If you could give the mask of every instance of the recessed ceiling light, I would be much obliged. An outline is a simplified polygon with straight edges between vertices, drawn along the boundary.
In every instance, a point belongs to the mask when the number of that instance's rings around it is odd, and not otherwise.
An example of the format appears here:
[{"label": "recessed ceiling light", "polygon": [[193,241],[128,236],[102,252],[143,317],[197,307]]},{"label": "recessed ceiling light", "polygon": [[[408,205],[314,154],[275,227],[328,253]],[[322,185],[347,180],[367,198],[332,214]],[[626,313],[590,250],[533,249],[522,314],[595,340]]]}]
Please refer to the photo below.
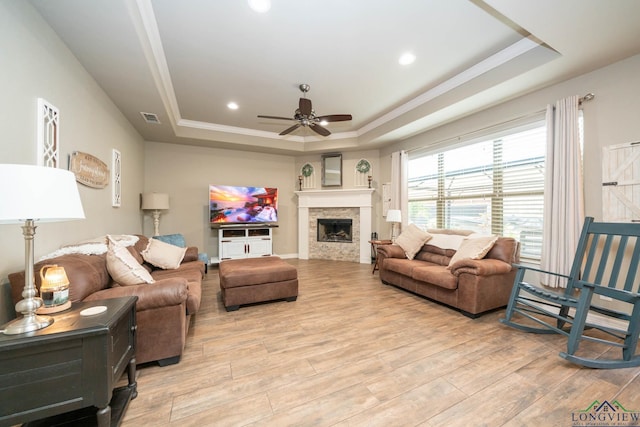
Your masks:
[{"label": "recessed ceiling light", "polygon": [[248,0],[248,3],[252,10],[259,13],[265,13],[270,10],[271,5],[271,1],[269,0]]},{"label": "recessed ceiling light", "polygon": [[329,125],[328,124],[329,122],[325,120],[321,120],[319,124],[323,126]]},{"label": "recessed ceiling light", "polygon": [[399,59],[399,63],[402,65],[409,65],[411,64],[415,61],[416,57],[413,53],[409,52],[405,52],[407,53],[402,54]]},{"label": "recessed ceiling light", "polygon": [[229,102],[227,105],[228,108],[232,110],[237,110],[239,107],[237,103],[233,102]]}]

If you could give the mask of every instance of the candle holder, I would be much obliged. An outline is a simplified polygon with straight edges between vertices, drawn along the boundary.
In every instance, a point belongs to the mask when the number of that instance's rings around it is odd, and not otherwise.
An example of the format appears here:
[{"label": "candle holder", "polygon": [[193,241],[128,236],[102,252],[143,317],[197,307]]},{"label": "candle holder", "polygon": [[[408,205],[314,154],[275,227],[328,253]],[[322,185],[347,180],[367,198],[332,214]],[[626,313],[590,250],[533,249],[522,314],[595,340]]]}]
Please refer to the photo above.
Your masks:
[{"label": "candle holder", "polygon": [[298,176],[299,186],[299,191],[302,191],[302,186],[303,176],[301,175]]},{"label": "candle holder", "polygon": [[373,179],[371,175],[368,175],[367,178],[368,184],[368,188],[371,188],[372,179]]}]

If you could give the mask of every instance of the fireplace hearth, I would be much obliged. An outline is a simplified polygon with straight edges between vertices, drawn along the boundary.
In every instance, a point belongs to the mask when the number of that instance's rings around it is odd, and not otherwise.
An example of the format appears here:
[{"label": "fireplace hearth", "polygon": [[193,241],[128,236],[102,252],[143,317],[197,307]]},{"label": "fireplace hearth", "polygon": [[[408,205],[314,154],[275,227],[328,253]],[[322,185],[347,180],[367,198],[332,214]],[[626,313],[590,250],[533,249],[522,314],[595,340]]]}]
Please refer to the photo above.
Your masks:
[{"label": "fireplace hearth", "polygon": [[345,243],[352,242],[352,219],[325,219],[317,218],[317,242],[336,242]]}]

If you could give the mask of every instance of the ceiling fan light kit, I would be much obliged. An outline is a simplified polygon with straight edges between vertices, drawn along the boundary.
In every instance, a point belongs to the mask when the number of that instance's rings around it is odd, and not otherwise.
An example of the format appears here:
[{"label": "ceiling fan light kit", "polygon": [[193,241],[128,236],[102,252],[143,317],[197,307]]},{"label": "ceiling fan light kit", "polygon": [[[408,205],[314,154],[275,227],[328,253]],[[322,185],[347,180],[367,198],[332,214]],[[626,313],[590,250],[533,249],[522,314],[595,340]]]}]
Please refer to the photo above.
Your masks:
[{"label": "ceiling fan light kit", "polygon": [[293,118],[275,116],[259,115],[256,117],[261,118],[284,120],[294,120],[296,123],[278,134],[282,136],[290,133],[301,127],[307,127],[316,133],[322,136],[328,136],[332,133],[323,126],[332,122],[347,121],[352,120],[351,114],[337,114],[317,116],[312,106],[312,101],[306,97],[306,93],[310,90],[309,84],[300,84],[298,89],[303,93],[303,97],[299,99],[299,105],[294,113]]}]

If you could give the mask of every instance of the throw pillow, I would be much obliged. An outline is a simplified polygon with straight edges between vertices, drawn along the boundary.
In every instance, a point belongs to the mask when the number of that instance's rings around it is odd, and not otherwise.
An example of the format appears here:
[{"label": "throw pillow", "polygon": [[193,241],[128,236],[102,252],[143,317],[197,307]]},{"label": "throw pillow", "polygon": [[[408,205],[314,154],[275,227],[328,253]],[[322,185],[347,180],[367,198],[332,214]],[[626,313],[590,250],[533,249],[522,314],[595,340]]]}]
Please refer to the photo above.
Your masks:
[{"label": "throw pillow", "polygon": [[134,235],[120,235],[111,234],[99,236],[94,238],[81,241],[79,244],[96,243],[102,243],[107,245],[110,239],[116,243],[123,246],[129,246],[133,245],[137,242],[139,238]]},{"label": "throw pillow", "polygon": [[168,235],[163,235],[153,236],[153,239],[156,239],[161,241],[167,243],[183,248],[187,246],[183,235],[181,234],[170,234]]},{"label": "throw pillow", "polygon": [[466,236],[454,234],[450,234],[432,233],[432,239],[429,240],[428,244],[443,249],[447,249],[458,250]]},{"label": "throw pillow", "polygon": [[409,260],[412,260],[422,247],[431,237],[431,235],[414,224],[409,224],[396,239],[395,243],[401,247]]},{"label": "throw pillow", "polygon": [[177,269],[184,258],[187,248],[183,248],[155,239],[149,239],[147,247],[141,254],[145,261],[159,268],[166,269]]},{"label": "throw pillow", "polygon": [[499,236],[483,236],[481,237],[466,237],[450,261],[449,267],[453,265],[454,263],[463,259],[481,259],[489,252],[497,240]]},{"label": "throw pillow", "polygon": [[129,251],[127,247],[118,244],[110,238],[108,238],[109,242],[106,258],[107,269],[109,273],[116,282],[123,286],[136,285],[145,283],[149,284],[154,283],[154,280],[146,269],[141,266]]}]

